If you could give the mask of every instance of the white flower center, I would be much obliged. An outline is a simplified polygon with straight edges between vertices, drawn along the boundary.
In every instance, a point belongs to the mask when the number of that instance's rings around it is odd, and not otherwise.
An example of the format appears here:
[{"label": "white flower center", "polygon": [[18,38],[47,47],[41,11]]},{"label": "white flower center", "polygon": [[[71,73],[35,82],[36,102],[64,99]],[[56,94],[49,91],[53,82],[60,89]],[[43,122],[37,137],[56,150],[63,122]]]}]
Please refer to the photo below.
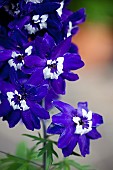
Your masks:
[{"label": "white flower center", "polygon": [[69,23],[69,27],[67,33],[67,37],[71,36],[73,34],[71,33],[72,29],[76,28],[78,26],[72,26],[72,22],[70,20]]},{"label": "white flower center", "polygon": [[25,49],[25,52],[28,56],[31,55],[33,47],[34,46],[29,46],[29,47]]},{"label": "white flower center", "polygon": [[58,57],[57,60],[47,60],[47,67],[44,69],[43,70],[44,78],[46,79],[50,79],[48,78],[53,79],[58,79],[59,76],[62,72],[63,74],[63,67],[64,57]]},{"label": "white flower center", "polygon": [[44,2],[42,1],[44,0],[25,0],[26,3],[31,2],[35,4],[40,3]]},{"label": "white flower center", "polygon": [[27,30],[29,34],[35,34],[39,29],[35,27],[33,27],[30,23],[25,25],[24,26],[26,30]]},{"label": "white flower center", "polygon": [[8,62],[10,66],[10,67],[14,67],[14,68],[17,72],[17,69],[20,69],[21,71],[21,67],[24,65],[24,61],[25,60],[21,59],[21,62],[17,62],[17,64],[14,59],[17,58],[21,57],[23,55],[18,53],[17,54],[14,50],[12,53],[12,60],[11,58]]},{"label": "white flower center", "polygon": [[[10,67],[14,67],[14,68],[17,72],[17,69],[20,69],[21,71],[21,68],[24,64],[24,55],[19,53],[17,53],[14,51],[13,50],[11,57],[12,57],[8,62],[10,66]],[[28,56],[31,55],[33,47],[31,46],[29,46],[29,47],[25,49],[25,52]]]},{"label": "white flower center", "polygon": [[48,14],[45,14],[41,16],[37,15],[34,15],[32,18],[32,19],[34,22],[35,23],[39,23],[40,29],[47,28],[47,24]]},{"label": "white flower center", "polygon": [[75,135],[76,134],[81,134],[82,135],[87,133],[92,130],[92,119],[91,121],[92,117],[92,113],[90,110],[87,114],[86,110],[82,109],[82,113],[83,117],[82,119],[79,117],[75,117],[77,116],[73,117],[73,120],[76,125]]},{"label": "white flower center", "polygon": [[[29,107],[27,105],[25,100],[23,98],[22,100],[22,95],[18,94],[18,91],[15,90],[13,94],[13,92],[7,92],[8,102],[9,100],[10,106],[12,106],[14,110],[18,110],[17,109],[25,111],[29,109]],[[16,95],[16,99],[15,97]]]},{"label": "white flower center", "polygon": [[60,4],[60,8],[59,8],[56,10],[60,17],[61,17],[64,4],[64,2],[63,0]]}]

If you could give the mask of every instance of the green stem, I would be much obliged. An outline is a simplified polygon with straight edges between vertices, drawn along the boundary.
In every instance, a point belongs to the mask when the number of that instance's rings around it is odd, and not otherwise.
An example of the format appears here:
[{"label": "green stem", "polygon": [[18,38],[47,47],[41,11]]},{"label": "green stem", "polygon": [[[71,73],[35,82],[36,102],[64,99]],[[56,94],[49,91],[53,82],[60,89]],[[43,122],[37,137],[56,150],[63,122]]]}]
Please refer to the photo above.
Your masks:
[{"label": "green stem", "polygon": [[[46,139],[47,138],[46,129],[46,125],[45,120],[42,120],[43,130],[43,138]],[[46,151],[43,156],[43,170],[46,170]],[[45,147],[46,143],[45,141],[43,144],[43,147]]]},{"label": "green stem", "polygon": [[[43,138],[46,139],[47,139],[46,128],[46,124],[45,120],[42,120],[43,132]],[[43,156],[43,170],[46,170],[46,155],[47,157],[46,153],[46,151]],[[42,104],[43,108],[45,108],[45,99],[43,99]],[[43,144],[43,146],[44,148],[46,144],[46,140]]]},{"label": "green stem", "polygon": [[43,166],[39,164],[30,160],[19,157],[8,153],[3,151],[0,151],[0,153],[4,154],[8,156],[14,157],[20,160],[22,160],[26,162],[28,162],[35,165],[36,166],[42,167]]}]

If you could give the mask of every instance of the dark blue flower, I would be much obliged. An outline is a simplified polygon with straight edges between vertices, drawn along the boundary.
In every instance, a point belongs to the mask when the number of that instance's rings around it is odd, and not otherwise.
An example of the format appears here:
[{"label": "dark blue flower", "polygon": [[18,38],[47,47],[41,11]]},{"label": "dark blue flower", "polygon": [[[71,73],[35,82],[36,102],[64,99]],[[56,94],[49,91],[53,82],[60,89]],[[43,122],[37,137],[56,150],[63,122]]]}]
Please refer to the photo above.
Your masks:
[{"label": "dark blue flower", "polygon": [[4,6],[5,5],[6,5],[11,1],[9,0],[0,0],[0,8]]},{"label": "dark blue flower", "polygon": [[[71,46],[71,37],[68,38],[63,41],[58,45],[55,45],[54,41],[48,34],[44,34],[46,35],[42,38],[37,38],[35,42],[36,45],[39,44],[36,47],[37,51],[37,55],[35,55],[30,57],[30,56],[24,58],[25,64],[28,68],[34,68],[35,70],[30,79],[31,80],[32,78],[34,82],[34,79],[36,84],[40,84],[40,82],[45,81],[50,85],[57,94],[65,94],[65,79],[69,80],[70,81],[75,81],[78,79],[78,75],[70,71],[72,70],[76,70],[82,67],[83,67],[84,64],[79,54],[77,53],[70,53],[69,50],[72,51],[77,51],[77,48],[72,47]],[[23,70],[26,72],[26,69]],[[38,78],[37,76],[38,74]]]},{"label": "dark blue flower", "polygon": [[[18,29],[16,31],[15,29],[11,35],[10,34],[10,39],[8,36],[4,36],[0,37],[0,44],[2,48],[0,50],[0,63],[2,63],[2,66],[0,68],[1,72],[0,74],[0,78],[3,78],[4,80],[4,76],[6,79],[9,75],[10,68],[12,68],[13,67],[17,73],[22,75],[22,71],[22,67],[24,64],[24,57],[28,56],[32,56],[34,52],[33,42],[29,42],[27,37]],[[24,74],[23,74],[24,77],[26,75]]]},{"label": "dark blue flower", "polygon": [[41,103],[43,98],[47,95],[48,89],[48,85],[46,85],[46,84],[39,87],[37,87],[29,83],[28,82],[27,80],[21,80],[19,81],[14,70],[14,69],[10,72],[11,84],[10,82],[0,81],[0,117],[3,117],[3,120],[7,120],[10,128],[14,127],[20,120],[21,120],[21,118],[27,129],[32,130],[41,128],[40,127],[40,119],[49,119],[49,113],[39,104]]},{"label": "dark blue flower", "polygon": [[70,37],[68,36],[73,35],[78,31],[78,24],[80,24],[84,22],[86,18],[85,9],[83,8],[81,9],[80,9],[77,11],[68,16],[65,20],[64,18],[64,30],[66,31],[63,31],[67,34],[66,37]]},{"label": "dark blue flower", "polygon": [[97,127],[103,123],[103,121],[102,116],[101,116],[98,114],[88,110],[88,106],[87,102],[79,102],[78,104],[78,108],[76,109],[74,108],[70,105],[66,103],[59,101],[54,101],[53,104],[54,104],[56,108],[58,108],[61,112],[55,115],[53,115],[52,119],[52,123],[49,127],[47,131],[48,133],[53,134],[60,134],[60,136],[58,142],[58,147],[61,148],[63,153],[65,157],[69,156],[73,151],[75,147],[77,144],[78,143],[80,150],[81,154],[84,156],[90,153],[90,147],[89,149],[90,143],[90,139],[94,139],[93,140],[97,139],[101,137],[100,133],[96,130]]},{"label": "dark blue flower", "polygon": [[9,23],[9,27],[11,30],[15,28],[19,28],[20,29],[24,32],[29,35],[35,35],[36,33],[39,35],[41,35],[47,32],[54,37],[57,32],[61,31],[61,27],[62,25],[61,20],[58,14],[57,10],[60,6],[60,3],[56,2],[52,2],[38,3],[33,3],[30,1],[20,1],[20,13],[18,17],[14,17],[16,18],[11,22]]}]

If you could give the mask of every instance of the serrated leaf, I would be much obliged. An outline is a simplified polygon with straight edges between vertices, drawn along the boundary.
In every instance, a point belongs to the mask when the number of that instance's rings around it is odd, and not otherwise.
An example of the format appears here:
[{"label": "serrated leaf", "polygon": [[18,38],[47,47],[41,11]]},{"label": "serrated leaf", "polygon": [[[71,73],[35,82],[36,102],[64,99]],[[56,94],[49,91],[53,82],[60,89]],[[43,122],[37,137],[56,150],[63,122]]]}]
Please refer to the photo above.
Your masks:
[{"label": "serrated leaf", "polygon": [[76,169],[81,170],[82,166],[78,163],[73,160],[68,160],[67,158],[67,161],[69,164],[70,165],[73,167],[78,168]]},{"label": "serrated leaf", "polygon": [[38,140],[42,142],[46,142],[46,139],[41,138],[36,136],[27,134],[23,134],[23,136],[25,136],[31,138],[35,140]]},{"label": "serrated leaf", "polygon": [[24,134],[22,135],[33,139],[33,141],[40,141],[40,144],[42,141],[42,143],[46,142],[50,142],[55,144],[56,146],[57,144],[57,142],[55,141],[51,141],[53,140],[46,139],[32,135],[26,134]]},{"label": "serrated leaf", "polygon": [[32,165],[29,165],[28,170],[42,170],[42,169]]},{"label": "serrated leaf", "polygon": [[12,169],[17,170],[21,165],[17,163],[16,163],[12,163],[10,166],[9,165],[7,170],[14,170]]}]

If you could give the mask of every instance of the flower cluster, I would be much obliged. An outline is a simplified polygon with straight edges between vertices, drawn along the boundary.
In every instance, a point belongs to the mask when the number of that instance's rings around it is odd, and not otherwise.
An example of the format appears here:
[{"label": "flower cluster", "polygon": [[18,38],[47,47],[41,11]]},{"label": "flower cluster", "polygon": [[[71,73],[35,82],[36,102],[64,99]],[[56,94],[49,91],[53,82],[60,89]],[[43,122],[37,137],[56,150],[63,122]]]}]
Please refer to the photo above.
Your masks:
[{"label": "flower cluster", "polygon": [[[40,129],[40,119],[49,119],[50,117],[48,110],[53,106],[52,101],[58,98],[60,94],[64,95],[66,85],[65,80],[72,81],[78,80],[79,76],[71,71],[76,70],[84,66],[84,63],[79,55],[77,46],[71,42],[72,36],[78,32],[78,24],[84,22],[86,17],[84,7],[76,12],[72,12],[66,8],[70,1],[71,0],[1,0],[0,3],[0,24],[0,117],[1,117],[8,122],[10,128],[13,127],[21,120],[29,130]],[[92,113],[87,111],[87,109],[83,109],[79,112],[68,105],[68,111],[66,104],[60,103],[58,101],[58,107],[65,110],[65,104],[66,106],[66,113],[60,113],[59,115],[53,116],[53,125],[49,127],[48,132],[52,132],[54,126],[54,134],[57,133],[61,135],[58,145],[63,150],[64,156],[68,156],[71,153],[77,142],[79,143],[81,152],[83,156],[90,151],[85,141],[84,144],[82,138],[89,143],[89,138],[96,138],[100,137],[96,130],[97,123],[102,123],[98,115],[99,120],[92,119]],[[64,117],[62,123],[62,115]],[[87,151],[83,149],[87,147]],[[3,15],[4,19],[1,19]],[[66,126],[68,122],[69,126]],[[66,139],[70,137],[70,140]]]}]

